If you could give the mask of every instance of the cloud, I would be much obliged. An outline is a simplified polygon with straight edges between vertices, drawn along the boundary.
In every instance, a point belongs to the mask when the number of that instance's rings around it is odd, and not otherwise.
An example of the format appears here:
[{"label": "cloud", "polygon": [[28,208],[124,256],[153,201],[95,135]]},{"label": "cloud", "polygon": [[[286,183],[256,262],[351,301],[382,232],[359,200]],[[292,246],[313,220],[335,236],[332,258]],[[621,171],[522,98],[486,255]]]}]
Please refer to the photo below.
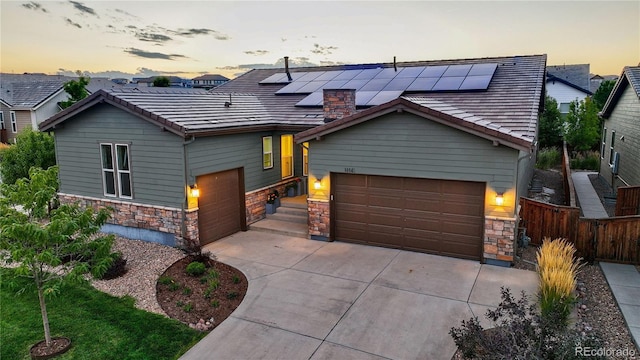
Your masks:
[{"label": "cloud", "polygon": [[189,58],[183,55],[177,54],[167,54],[156,52],[150,52],[135,48],[128,48],[123,51],[127,53],[136,56],[144,58],[156,59],[171,60],[175,60],[181,58]]},{"label": "cloud", "polygon": [[324,55],[328,55],[333,53],[333,50],[337,50],[338,48],[334,46],[320,46],[319,44],[315,43],[314,42],[314,47],[311,51],[311,53],[316,54]]},{"label": "cloud", "polygon": [[172,39],[172,38],[168,36],[161,34],[150,33],[144,32],[136,32],[136,36],[139,40],[147,42],[153,42],[159,44],[173,40]]},{"label": "cloud", "polygon": [[203,28],[196,29],[194,28],[188,29],[184,29],[180,28],[176,30],[168,30],[170,33],[181,36],[188,37],[192,37],[196,35],[211,35],[218,40],[228,40],[232,38],[230,36],[215,30]]},{"label": "cloud", "polygon": [[38,11],[39,10],[45,13],[48,13],[48,10],[45,8],[39,3],[32,1],[31,2],[20,5],[27,9]]},{"label": "cloud", "polygon": [[[116,70],[110,70],[94,72],[88,71],[82,71],[82,73],[92,78],[110,78],[108,79],[121,78],[146,77],[164,75],[174,75],[178,76],[181,75],[188,78],[192,77],[191,72],[173,71],[166,71],[156,70],[144,67],[137,68],[135,73],[129,73]],[[76,71],[69,70],[62,68],[58,68],[57,75],[69,76],[76,77],[77,75]],[[204,74],[208,71],[203,71],[199,72],[194,72]]]},{"label": "cloud", "polygon": [[68,18],[64,18],[65,22],[70,25],[78,28],[81,29],[82,27],[81,25],[77,23],[72,21],[72,20]]},{"label": "cloud", "polygon": [[95,11],[94,9],[84,5],[83,3],[75,1],[69,1],[76,9],[83,13],[92,15],[97,16],[98,16]]},{"label": "cloud", "polygon": [[124,10],[116,8],[114,11],[119,13],[130,17],[136,19],[140,19],[139,17],[128,12]]},{"label": "cloud", "polygon": [[252,55],[260,56],[265,55],[269,53],[269,51],[265,50],[254,50],[252,51],[244,51],[245,54]]}]

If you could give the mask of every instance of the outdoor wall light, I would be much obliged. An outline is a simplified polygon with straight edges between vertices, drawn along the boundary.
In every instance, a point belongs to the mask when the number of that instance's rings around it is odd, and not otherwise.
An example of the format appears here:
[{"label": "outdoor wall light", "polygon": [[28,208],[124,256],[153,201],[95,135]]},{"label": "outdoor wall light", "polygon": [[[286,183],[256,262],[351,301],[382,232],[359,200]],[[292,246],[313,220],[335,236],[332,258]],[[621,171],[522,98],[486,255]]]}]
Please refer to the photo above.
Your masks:
[{"label": "outdoor wall light", "polygon": [[190,186],[190,193],[191,197],[198,198],[199,198],[200,194],[200,190],[198,189],[197,184],[195,184]]},{"label": "outdoor wall light", "polygon": [[322,184],[320,180],[316,180],[314,183],[314,189],[317,190],[321,189],[322,188]]},{"label": "outdoor wall light", "polygon": [[504,202],[504,200],[503,193],[497,193],[496,195],[495,202],[497,206],[502,206]]}]

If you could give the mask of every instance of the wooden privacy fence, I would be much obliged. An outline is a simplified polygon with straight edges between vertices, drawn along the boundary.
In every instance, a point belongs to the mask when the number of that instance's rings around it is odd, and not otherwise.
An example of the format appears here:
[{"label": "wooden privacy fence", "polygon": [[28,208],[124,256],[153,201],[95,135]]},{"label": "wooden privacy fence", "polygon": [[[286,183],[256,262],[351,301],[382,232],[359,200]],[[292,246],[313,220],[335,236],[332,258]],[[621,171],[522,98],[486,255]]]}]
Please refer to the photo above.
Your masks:
[{"label": "wooden privacy fence", "polygon": [[580,209],[575,207],[553,205],[525,198],[520,198],[520,228],[526,228],[526,233],[531,239],[531,244],[540,245],[544,237],[554,238],[565,238],[576,246],[578,255],[590,261],[606,261],[636,264],[640,264],[640,216],[627,216],[599,219],[588,219],[580,217]]},{"label": "wooden privacy fence", "polygon": [[640,186],[631,186],[629,187],[619,187],[617,190],[616,207],[615,212],[615,216],[619,216],[640,215]]}]

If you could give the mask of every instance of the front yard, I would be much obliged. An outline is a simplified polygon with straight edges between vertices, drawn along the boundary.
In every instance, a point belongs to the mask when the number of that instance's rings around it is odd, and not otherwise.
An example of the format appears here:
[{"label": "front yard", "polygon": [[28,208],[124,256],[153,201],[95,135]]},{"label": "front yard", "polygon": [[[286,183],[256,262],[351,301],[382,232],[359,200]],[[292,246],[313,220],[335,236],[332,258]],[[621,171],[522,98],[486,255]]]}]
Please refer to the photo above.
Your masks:
[{"label": "front yard", "polygon": [[[57,296],[48,299],[47,303],[52,332],[52,336],[65,336],[72,339],[73,345],[68,352],[57,358],[61,359],[176,359],[203,337],[205,333],[194,330],[179,322],[160,315],[136,309],[132,298],[128,297],[117,298],[96,290],[86,284],[65,287]],[[16,289],[10,288],[9,283],[16,279],[20,288],[30,283],[30,279],[16,278],[12,269],[0,268],[0,306],[1,310],[0,325],[0,359],[29,359],[29,346],[43,339],[42,322],[36,292],[28,290],[18,295]]]}]

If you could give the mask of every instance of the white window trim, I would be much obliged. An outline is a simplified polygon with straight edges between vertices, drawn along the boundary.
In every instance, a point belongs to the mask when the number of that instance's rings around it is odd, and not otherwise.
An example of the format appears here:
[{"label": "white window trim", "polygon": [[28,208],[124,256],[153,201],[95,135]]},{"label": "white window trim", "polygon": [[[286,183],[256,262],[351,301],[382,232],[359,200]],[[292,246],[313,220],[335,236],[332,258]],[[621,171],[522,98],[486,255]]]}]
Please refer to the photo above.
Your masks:
[{"label": "white window trim", "polygon": [[[263,170],[271,169],[274,167],[273,154],[273,137],[271,136],[263,136],[262,139],[262,162]],[[264,156],[266,155],[269,154],[271,161],[270,160],[270,165],[269,167],[265,167],[264,162]],[[270,139],[270,143],[271,147],[268,152],[267,150],[266,152],[265,145],[265,139],[268,139],[266,138]]]},{"label": "white window trim", "polygon": [[[290,164],[291,164],[289,169],[291,175],[285,176],[284,175],[280,178],[284,179],[288,179],[294,177],[295,173],[295,163],[294,165],[295,160],[294,153],[295,149],[293,147],[292,149],[290,157]],[[284,159],[282,145],[282,141],[285,137],[289,137],[290,136],[292,140],[292,147],[293,145],[293,134],[284,134],[280,136],[280,154],[281,168],[281,172],[282,174]]]},{"label": "white window trim", "polygon": [[[131,163],[130,159],[131,159],[130,149],[128,144],[115,144],[115,165],[117,180],[118,197],[128,199],[133,199],[133,188],[131,172]],[[127,152],[127,166],[129,170],[125,170],[119,169],[118,153],[117,150],[118,147],[125,147]],[[122,183],[121,179],[120,174],[129,174],[129,187],[132,195],[122,195]]]},{"label": "white window trim", "polygon": [[10,111],[10,115],[11,129],[14,134],[18,132],[17,129],[17,120],[16,116],[15,111]]},{"label": "white window trim", "polygon": [[[116,165],[114,161],[115,157],[113,152],[114,148],[113,144],[109,143],[100,143],[99,147],[100,155],[100,159],[101,173],[103,189],[103,195],[107,197],[118,197],[118,183],[115,169]],[[104,168],[103,159],[103,146],[108,146],[110,150],[111,160],[112,165],[113,169]],[[113,174],[114,182],[114,194],[110,194],[105,191],[107,190],[105,176],[105,172],[109,172]]]},{"label": "white window trim", "polygon": [[303,176],[308,176],[308,169],[309,161],[308,163],[309,150],[308,148],[309,144],[308,142],[304,142],[302,147],[303,169],[302,168]]},{"label": "white window trim", "polygon": [[1,110],[0,113],[0,129],[5,129],[4,114]]}]

